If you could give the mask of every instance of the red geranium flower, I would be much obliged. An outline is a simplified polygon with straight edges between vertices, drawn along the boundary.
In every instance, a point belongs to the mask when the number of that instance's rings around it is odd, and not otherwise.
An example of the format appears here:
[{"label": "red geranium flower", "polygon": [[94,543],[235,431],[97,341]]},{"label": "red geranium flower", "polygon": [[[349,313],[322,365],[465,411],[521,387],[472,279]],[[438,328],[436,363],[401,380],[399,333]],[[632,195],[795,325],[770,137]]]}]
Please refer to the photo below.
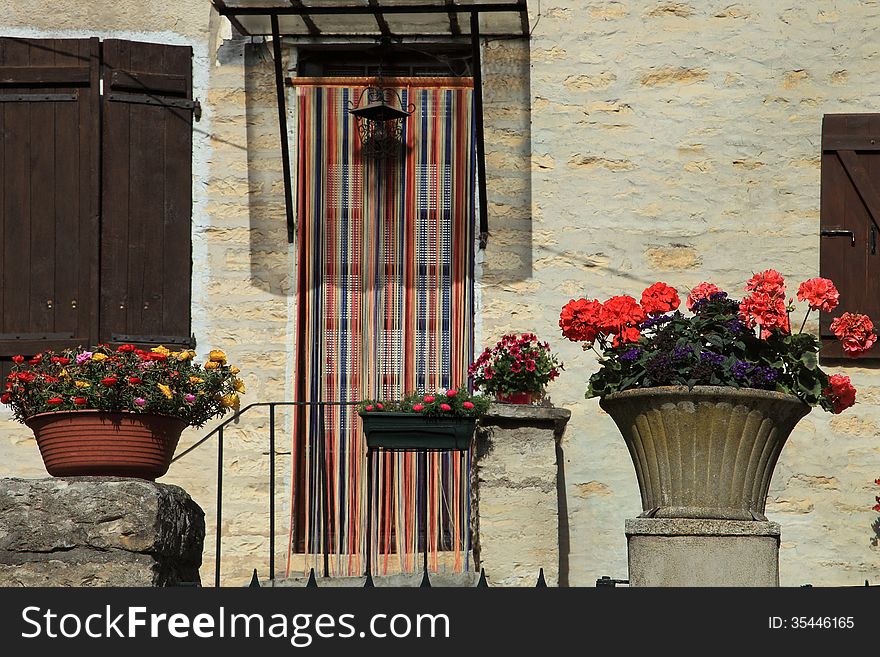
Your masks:
[{"label": "red geranium flower", "polygon": [[52,405],[58,405],[62,403],[63,403],[63,399],[59,397],[53,397],[48,399],[47,399],[46,403]]},{"label": "red geranium flower", "polygon": [[431,395],[428,395],[422,398],[425,403],[431,403],[435,401],[435,397]]},{"label": "red geranium flower", "polygon": [[452,390],[447,390],[446,395],[447,397],[451,398],[457,395],[458,391],[454,389],[450,389]]},{"label": "red geranium flower", "polygon": [[107,387],[111,387],[115,385],[118,381],[118,379],[114,377],[106,377],[101,380],[102,384]]},{"label": "red geranium flower", "polygon": [[769,269],[754,275],[746,284],[746,291],[758,292],[766,294],[772,297],[778,296],[785,297],[785,280],[777,270]]},{"label": "red geranium flower", "polygon": [[116,351],[122,353],[129,353],[135,351],[135,346],[130,344],[123,344],[118,347]]},{"label": "red geranium flower", "polygon": [[373,405],[367,405],[365,408],[366,411],[373,411],[374,409]]},{"label": "red geranium flower", "polygon": [[750,328],[759,325],[762,329],[762,337],[766,337],[765,332],[775,328],[790,334],[790,326],[786,309],[784,297],[775,297],[763,292],[757,291],[743,298],[740,304],[739,315],[743,322]]},{"label": "red geranium flower", "polygon": [[838,414],[855,404],[856,396],[856,390],[852,385],[848,376],[840,374],[836,374],[829,377],[829,381],[830,387],[823,390],[823,394],[833,403],[833,413]]},{"label": "red geranium flower", "polygon": [[833,320],[830,327],[832,332],[839,339],[846,354],[851,357],[856,357],[866,352],[873,346],[877,339],[872,321],[867,315],[846,312]]},{"label": "red geranium flower", "polygon": [[449,404],[443,403],[440,405],[441,410],[445,411],[449,411],[451,410],[451,406]]},{"label": "red geranium flower", "polygon": [[799,287],[797,297],[799,301],[808,301],[811,310],[818,310],[828,313],[838,306],[839,302],[839,293],[832,281],[824,278],[816,277],[803,282]]},{"label": "red geranium flower", "polygon": [[657,282],[643,291],[641,298],[641,305],[646,314],[651,315],[658,315],[675,310],[680,306],[680,299],[676,289],[662,282]]},{"label": "red geranium flower", "polygon": [[418,404],[413,405],[413,410],[416,412],[421,412],[424,408],[425,407],[421,404],[417,403]]},{"label": "red geranium flower", "polygon": [[0,396],[0,403],[7,404],[10,402],[11,398],[11,394],[7,392]]},{"label": "red geranium flower", "polygon": [[20,355],[16,355],[12,357],[12,361],[17,364],[19,364],[23,363],[25,359],[24,356]]},{"label": "red geranium flower", "polygon": [[699,301],[707,298],[713,294],[723,292],[719,287],[711,283],[703,282],[692,288],[686,300],[686,308],[691,311],[695,303]]},{"label": "red geranium flower", "polygon": [[462,403],[463,407],[467,409],[471,409],[474,408],[474,404],[473,403],[469,401],[466,401]]},{"label": "red geranium flower", "polygon": [[570,301],[562,308],[559,323],[563,336],[572,341],[592,343],[597,337],[600,331],[599,324],[603,304],[596,300],[579,299]]}]

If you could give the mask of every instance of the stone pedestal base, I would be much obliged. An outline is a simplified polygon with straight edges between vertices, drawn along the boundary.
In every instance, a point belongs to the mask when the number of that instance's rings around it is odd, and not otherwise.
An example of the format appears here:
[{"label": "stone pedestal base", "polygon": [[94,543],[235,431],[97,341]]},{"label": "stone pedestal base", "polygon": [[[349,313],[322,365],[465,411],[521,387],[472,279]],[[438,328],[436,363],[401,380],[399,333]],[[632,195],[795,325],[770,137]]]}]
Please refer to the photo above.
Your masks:
[{"label": "stone pedestal base", "polygon": [[542,567],[548,586],[557,586],[560,569],[560,518],[566,518],[565,512],[560,514],[558,444],[571,411],[558,408],[494,403],[487,414],[480,419],[474,459],[474,511],[472,515],[475,539],[474,555],[477,566],[485,569],[490,586],[535,586]]},{"label": "stone pedestal base", "polygon": [[779,585],[778,560],[780,529],[778,523],[753,521],[636,518],[626,520],[630,587],[723,587],[727,586],[774,587]]},{"label": "stone pedestal base", "polygon": [[73,477],[34,480],[0,479],[0,586],[40,586],[44,587],[77,586],[169,586],[184,583],[198,583],[205,529],[203,511],[182,488],[130,478]]}]

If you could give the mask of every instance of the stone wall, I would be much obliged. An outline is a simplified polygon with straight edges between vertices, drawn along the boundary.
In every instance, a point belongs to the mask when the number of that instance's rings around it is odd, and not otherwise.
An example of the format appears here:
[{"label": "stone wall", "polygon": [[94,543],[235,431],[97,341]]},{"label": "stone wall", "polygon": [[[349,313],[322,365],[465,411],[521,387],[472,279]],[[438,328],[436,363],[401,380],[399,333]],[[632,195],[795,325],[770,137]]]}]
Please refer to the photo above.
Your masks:
[{"label": "stone wall", "polygon": [[[544,0],[532,3],[532,42],[493,40],[484,45],[490,242],[479,263],[477,332],[484,345],[510,330],[533,330],[549,338],[566,363],[566,372],[549,390],[554,403],[573,412],[562,446],[571,538],[569,583],[590,586],[598,576],[626,577],[624,519],[638,514],[639,500],[632,464],[611,420],[582,393],[596,362],[576,345],[562,342],[557,325],[559,308],[571,297],[636,293],[658,279],[681,288],[709,279],[736,294],[752,271],[774,266],[794,282],[817,274],[820,125],[823,113],[878,111],[880,82],[877,48],[871,29],[880,14],[878,3],[767,3]],[[193,45],[195,92],[205,111],[194,132],[193,322],[201,356],[220,346],[243,371],[249,401],[290,398],[294,259],[286,241],[271,52],[264,44],[237,40],[204,0],[91,3],[88,13],[74,0],[11,0],[0,22],[4,35],[117,37]],[[878,561],[873,505],[878,458],[880,379],[873,369],[844,366],[861,393],[859,405],[838,418],[816,411],[802,421],[782,455],[771,489],[767,516],[781,525],[780,583],[855,584],[875,575]],[[267,572],[267,415],[250,415],[226,433],[224,573],[229,584],[246,583],[252,568]],[[212,443],[175,464],[163,480],[184,486],[206,511],[208,538],[203,578],[210,579],[216,468]],[[43,477],[43,469],[30,433],[0,412],[0,475]],[[288,419],[279,415],[278,564],[286,545],[289,463]],[[184,449],[212,426],[184,433]]]}]

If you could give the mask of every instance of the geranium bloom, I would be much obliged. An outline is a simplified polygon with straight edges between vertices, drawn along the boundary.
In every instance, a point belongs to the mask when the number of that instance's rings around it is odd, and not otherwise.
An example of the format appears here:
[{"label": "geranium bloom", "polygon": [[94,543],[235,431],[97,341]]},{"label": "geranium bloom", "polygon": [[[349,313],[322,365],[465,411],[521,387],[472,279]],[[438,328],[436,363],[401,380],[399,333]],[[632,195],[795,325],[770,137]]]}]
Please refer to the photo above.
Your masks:
[{"label": "geranium bloom", "polygon": [[769,269],[754,275],[746,284],[746,291],[763,293],[773,297],[780,296],[785,297],[785,280],[777,270]]},{"label": "geranium bloom", "polygon": [[833,404],[834,413],[838,414],[855,404],[856,396],[856,390],[851,384],[849,377],[841,374],[837,374],[829,376],[829,384],[831,385],[822,392]]},{"label": "geranium bloom", "polygon": [[817,277],[807,280],[800,284],[797,295],[798,300],[802,302],[807,301],[811,310],[819,310],[826,313],[830,312],[839,305],[839,293],[832,281],[824,278]]},{"label": "geranium bloom", "polygon": [[423,401],[426,403],[431,403],[435,401],[435,397],[432,395],[428,395],[423,397]]},{"label": "geranium bloom", "polygon": [[833,334],[839,339],[846,354],[851,357],[856,357],[867,351],[873,346],[877,339],[872,322],[867,315],[846,312],[832,321],[830,328]]},{"label": "geranium bloom", "polygon": [[473,403],[469,401],[465,401],[464,403],[463,401],[463,407],[469,410],[475,407]]},{"label": "geranium bloom", "polygon": [[634,298],[627,295],[619,295],[612,297],[602,305],[602,310],[600,314],[600,325],[602,330],[607,333],[623,334],[628,327],[633,327],[646,319],[644,311]]},{"label": "geranium bloom", "polygon": [[[413,410],[416,412],[421,412],[424,408],[425,407],[421,404],[418,403],[413,405]],[[366,410],[370,410],[369,406]]]},{"label": "geranium bloom", "polygon": [[447,397],[451,398],[457,395],[458,391],[454,389],[450,389],[452,390],[447,390],[446,395]]},{"label": "geranium bloom", "polygon": [[713,284],[707,282],[703,282],[692,289],[686,300],[686,306],[688,310],[692,310],[693,306],[696,302],[709,297],[711,294],[722,292],[720,288]]},{"label": "geranium bloom", "polygon": [[743,322],[750,328],[758,324],[762,329],[762,337],[766,337],[764,332],[775,328],[790,334],[790,326],[786,309],[784,297],[774,297],[764,292],[756,291],[742,299],[740,306],[739,315]]},{"label": "geranium bloom", "polygon": [[641,305],[644,311],[649,315],[657,315],[676,310],[680,305],[680,299],[676,289],[662,282],[657,282],[643,291],[641,298]]},{"label": "geranium bloom", "polygon": [[451,406],[449,404],[443,403],[440,405],[441,410],[445,411],[449,411],[451,410]]},{"label": "geranium bloom", "polygon": [[600,314],[604,305],[597,300],[578,299],[572,300],[562,308],[559,323],[563,336],[572,341],[592,343],[597,338],[599,331]]}]

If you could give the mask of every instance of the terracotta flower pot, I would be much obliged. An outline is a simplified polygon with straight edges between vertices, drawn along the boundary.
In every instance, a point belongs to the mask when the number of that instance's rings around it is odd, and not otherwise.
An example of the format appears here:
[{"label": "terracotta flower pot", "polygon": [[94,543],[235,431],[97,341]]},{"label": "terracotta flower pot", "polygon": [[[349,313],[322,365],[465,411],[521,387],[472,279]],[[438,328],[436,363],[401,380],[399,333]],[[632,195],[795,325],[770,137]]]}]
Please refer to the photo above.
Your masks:
[{"label": "terracotta flower pot", "polygon": [[498,392],[495,396],[497,402],[501,403],[525,405],[530,405],[540,398],[541,393],[533,392],[527,392],[505,393]]},{"label": "terracotta flower pot", "polygon": [[634,463],[642,498],[643,516],[675,518],[706,518],[740,520],[765,520],[764,511],[772,473],[783,446],[798,421],[810,412],[811,407],[792,395],[762,390],[707,386],[686,387],[671,386],[630,390],[608,395],[600,399],[600,406],[611,415],[622,434]]},{"label": "terracotta flower pot", "polygon": [[153,480],[166,474],[181,433],[188,424],[176,417],[131,413],[115,413],[93,410],[81,410],[38,414],[27,419],[25,423],[33,431],[48,473],[53,476],[111,476],[132,477]]}]

